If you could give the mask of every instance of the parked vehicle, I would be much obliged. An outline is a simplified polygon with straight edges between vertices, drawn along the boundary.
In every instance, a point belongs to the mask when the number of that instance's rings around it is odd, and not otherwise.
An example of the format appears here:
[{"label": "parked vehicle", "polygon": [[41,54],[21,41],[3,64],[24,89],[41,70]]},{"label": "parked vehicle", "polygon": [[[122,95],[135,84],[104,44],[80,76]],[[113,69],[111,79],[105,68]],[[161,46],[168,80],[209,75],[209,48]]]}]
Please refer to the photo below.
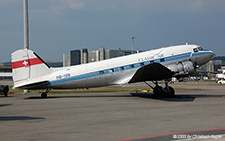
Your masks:
[{"label": "parked vehicle", "polygon": [[219,70],[219,74],[216,75],[216,76],[218,80],[218,82],[216,83],[221,84],[225,84],[225,67],[224,66],[220,68],[222,69]]},{"label": "parked vehicle", "polygon": [[225,80],[223,79],[220,80],[216,83],[221,84],[225,84]]},{"label": "parked vehicle", "polygon": [[190,77],[190,80],[193,80],[198,81],[202,79],[199,77],[193,76],[195,77]]}]

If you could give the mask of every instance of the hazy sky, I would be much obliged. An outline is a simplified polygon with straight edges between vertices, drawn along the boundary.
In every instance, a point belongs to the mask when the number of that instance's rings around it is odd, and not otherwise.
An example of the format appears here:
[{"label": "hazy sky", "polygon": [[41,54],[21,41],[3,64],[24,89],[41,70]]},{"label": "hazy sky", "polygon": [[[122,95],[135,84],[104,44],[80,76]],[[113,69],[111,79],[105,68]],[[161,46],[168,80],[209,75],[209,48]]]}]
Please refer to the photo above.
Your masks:
[{"label": "hazy sky", "polygon": [[[107,49],[118,49],[119,45],[123,49],[131,49],[131,43],[130,36],[136,36],[134,44],[134,48],[140,50],[148,50],[172,45],[183,44],[187,41],[191,43],[200,45],[205,48],[213,50],[218,55],[225,55],[225,0],[29,0],[29,16],[30,38],[30,49],[34,50],[40,56],[47,61],[62,61],[63,52],[69,54],[69,50],[87,48],[94,51],[103,46]],[[0,0],[0,62],[9,61],[11,52],[23,48],[23,0]]]}]

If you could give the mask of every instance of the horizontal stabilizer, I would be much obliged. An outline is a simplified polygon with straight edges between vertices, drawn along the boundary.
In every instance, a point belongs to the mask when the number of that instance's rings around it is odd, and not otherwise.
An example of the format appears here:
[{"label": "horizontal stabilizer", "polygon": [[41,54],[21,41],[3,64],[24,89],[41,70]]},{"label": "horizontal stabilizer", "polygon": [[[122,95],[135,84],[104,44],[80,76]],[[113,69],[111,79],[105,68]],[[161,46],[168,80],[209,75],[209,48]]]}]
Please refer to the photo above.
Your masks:
[{"label": "horizontal stabilizer", "polygon": [[19,88],[17,89],[40,89],[45,85],[50,82],[48,81],[39,81],[41,82],[37,82],[21,85],[23,86],[14,87],[15,89]]},{"label": "horizontal stabilizer", "polygon": [[154,64],[150,64],[143,67],[137,70],[137,71],[132,78],[128,83],[140,82],[147,81],[154,81],[168,79],[172,77],[173,76],[173,72],[171,72],[171,70],[164,66],[158,63],[152,63]]}]

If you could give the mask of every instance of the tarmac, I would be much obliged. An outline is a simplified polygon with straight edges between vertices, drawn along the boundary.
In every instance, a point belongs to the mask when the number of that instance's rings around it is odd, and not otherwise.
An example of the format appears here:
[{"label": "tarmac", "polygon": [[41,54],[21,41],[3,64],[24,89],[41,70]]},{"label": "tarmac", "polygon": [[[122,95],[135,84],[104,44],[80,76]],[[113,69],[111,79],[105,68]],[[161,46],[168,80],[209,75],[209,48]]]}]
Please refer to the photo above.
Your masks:
[{"label": "tarmac", "polygon": [[[153,96],[151,91],[148,93],[122,92],[92,93],[56,94],[49,94],[47,98],[43,99],[38,93],[24,94],[11,94],[7,97],[0,96],[0,124],[1,130],[0,135],[0,139],[5,141],[18,140],[28,141],[43,140],[68,140],[85,141],[90,140],[97,141],[142,140],[140,141],[155,140],[183,140],[198,137],[202,137],[207,140],[215,139],[220,140],[224,140],[225,128],[225,85],[222,86],[204,82],[196,83],[187,83],[172,84],[176,89],[176,96],[172,98],[159,97]],[[121,86],[125,87],[148,88],[141,83],[137,84]]]}]

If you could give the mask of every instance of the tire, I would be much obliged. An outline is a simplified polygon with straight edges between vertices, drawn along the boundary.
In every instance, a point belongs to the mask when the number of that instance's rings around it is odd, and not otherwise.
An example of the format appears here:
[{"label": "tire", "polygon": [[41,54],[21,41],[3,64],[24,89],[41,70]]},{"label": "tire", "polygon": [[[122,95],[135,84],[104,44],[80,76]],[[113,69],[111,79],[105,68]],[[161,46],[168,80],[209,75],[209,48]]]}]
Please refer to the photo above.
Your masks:
[{"label": "tire", "polygon": [[155,95],[162,95],[164,93],[163,89],[164,88],[160,86],[156,86],[155,88],[154,86],[153,93]]},{"label": "tire", "polygon": [[47,97],[47,93],[42,93],[41,96],[42,98],[46,98]]},{"label": "tire", "polygon": [[174,97],[175,93],[174,87],[173,89],[171,86],[168,86],[169,92],[166,93],[168,97]]}]

